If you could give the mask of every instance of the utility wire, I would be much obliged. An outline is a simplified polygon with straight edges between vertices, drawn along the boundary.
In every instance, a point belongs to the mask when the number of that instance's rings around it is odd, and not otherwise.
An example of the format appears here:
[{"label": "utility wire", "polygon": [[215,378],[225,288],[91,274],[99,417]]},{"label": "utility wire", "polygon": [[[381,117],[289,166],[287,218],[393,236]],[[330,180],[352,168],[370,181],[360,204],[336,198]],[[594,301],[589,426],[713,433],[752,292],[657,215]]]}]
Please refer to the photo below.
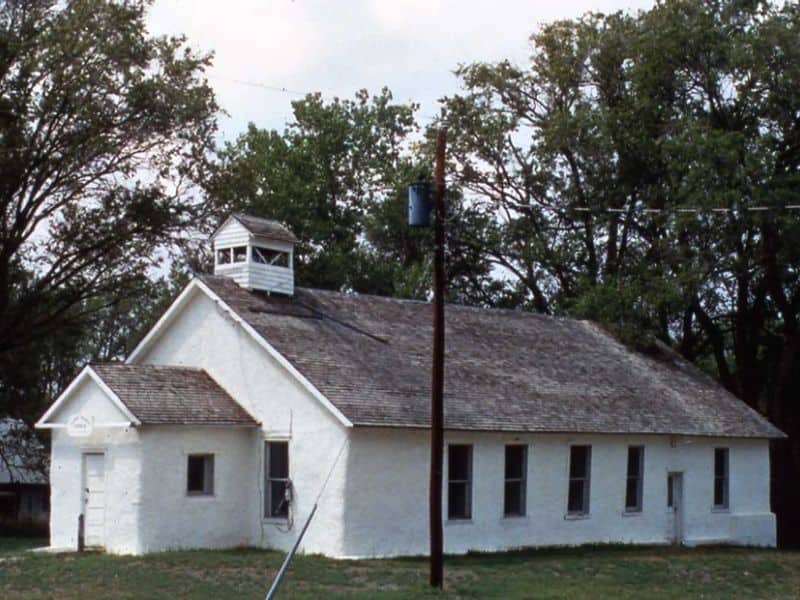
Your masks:
[{"label": "utility wire", "polygon": [[680,213],[697,214],[720,213],[755,212],[776,212],[800,210],[800,205],[792,204],[794,205],[776,206],[767,206],[763,205],[751,206],[745,206],[736,208],[730,207],[677,207],[660,209],[650,208],[612,208],[579,206],[560,209],[552,206],[551,210],[562,210],[596,214],[600,213],[617,214],[637,213],[652,214],[673,214]]},{"label": "utility wire", "polygon": [[263,89],[274,92],[281,93],[303,97],[311,93],[290,89],[283,86],[273,85],[252,81],[236,79],[210,74],[207,77],[215,79],[222,80],[242,85]]}]

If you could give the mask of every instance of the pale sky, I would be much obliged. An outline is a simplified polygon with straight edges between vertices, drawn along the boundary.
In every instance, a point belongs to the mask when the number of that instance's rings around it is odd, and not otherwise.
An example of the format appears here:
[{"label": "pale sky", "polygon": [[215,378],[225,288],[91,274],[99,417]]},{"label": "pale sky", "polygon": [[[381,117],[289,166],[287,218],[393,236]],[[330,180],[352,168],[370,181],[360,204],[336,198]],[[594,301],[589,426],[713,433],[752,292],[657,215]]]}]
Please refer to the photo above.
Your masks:
[{"label": "pale sky", "polygon": [[[566,0],[545,2],[530,0],[491,0],[482,2],[458,0],[156,0],[149,17],[150,31],[155,34],[187,34],[192,48],[215,52],[214,67],[208,73],[220,104],[230,115],[220,119],[221,139],[232,140],[252,121],[259,127],[282,129],[291,116],[291,101],[310,91],[320,91],[327,97],[351,97],[356,89],[365,88],[374,93],[388,85],[397,101],[415,101],[421,104],[420,116],[437,114],[437,98],[457,92],[458,82],[451,72],[460,63],[509,59],[523,65],[530,53],[528,38],[539,25],[557,19],[577,17],[588,11],[613,12],[620,10],[633,11],[653,5],[651,0]],[[293,94],[240,83],[246,82],[293,91]]]}]

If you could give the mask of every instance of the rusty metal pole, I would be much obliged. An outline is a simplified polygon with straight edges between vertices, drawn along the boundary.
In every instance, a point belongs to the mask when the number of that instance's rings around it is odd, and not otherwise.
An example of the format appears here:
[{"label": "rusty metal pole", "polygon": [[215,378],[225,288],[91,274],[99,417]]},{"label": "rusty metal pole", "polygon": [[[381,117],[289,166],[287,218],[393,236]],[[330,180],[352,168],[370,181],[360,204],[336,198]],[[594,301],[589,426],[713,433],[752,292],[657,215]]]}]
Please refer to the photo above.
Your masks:
[{"label": "rusty metal pole", "polygon": [[429,515],[430,543],[430,586],[439,588],[443,588],[443,545],[442,500],[443,459],[444,450],[443,429],[444,354],[445,319],[444,310],[445,278],[444,262],[445,246],[445,194],[444,171],[446,140],[446,131],[442,129],[438,132],[436,152],[435,177],[434,228],[433,309],[433,329],[431,439]]}]

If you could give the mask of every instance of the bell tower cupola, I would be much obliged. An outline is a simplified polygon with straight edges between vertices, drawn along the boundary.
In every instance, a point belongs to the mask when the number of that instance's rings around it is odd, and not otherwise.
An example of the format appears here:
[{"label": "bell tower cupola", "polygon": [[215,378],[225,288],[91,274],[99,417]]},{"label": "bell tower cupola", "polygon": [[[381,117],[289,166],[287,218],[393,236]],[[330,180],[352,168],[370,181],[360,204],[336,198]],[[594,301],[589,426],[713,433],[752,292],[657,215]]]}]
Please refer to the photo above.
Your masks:
[{"label": "bell tower cupola", "polygon": [[242,214],[233,214],[224,221],[212,236],[214,259],[214,274],[232,278],[241,286],[248,289],[288,295],[292,295],[294,291],[293,262],[294,247],[297,240],[291,231],[284,225],[276,221]]}]

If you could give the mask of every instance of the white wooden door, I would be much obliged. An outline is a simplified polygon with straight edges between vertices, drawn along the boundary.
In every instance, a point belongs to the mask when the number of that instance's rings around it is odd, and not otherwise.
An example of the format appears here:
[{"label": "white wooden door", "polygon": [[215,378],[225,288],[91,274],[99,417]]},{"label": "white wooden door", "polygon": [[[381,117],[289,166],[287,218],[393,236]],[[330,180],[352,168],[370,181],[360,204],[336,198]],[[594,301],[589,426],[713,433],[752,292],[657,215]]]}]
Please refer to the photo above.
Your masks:
[{"label": "white wooden door", "polygon": [[88,453],[83,455],[83,493],[84,533],[86,546],[104,546],[105,518],[105,473],[104,454],[98,453]]},{"label": "white wooden door", "polygon": [[672,516],[671,530],[673,544],[683,544],[683,523],[684,519],[683,496],[682,473],[678,472],[668,473],[668,506],[671,510]]}]

